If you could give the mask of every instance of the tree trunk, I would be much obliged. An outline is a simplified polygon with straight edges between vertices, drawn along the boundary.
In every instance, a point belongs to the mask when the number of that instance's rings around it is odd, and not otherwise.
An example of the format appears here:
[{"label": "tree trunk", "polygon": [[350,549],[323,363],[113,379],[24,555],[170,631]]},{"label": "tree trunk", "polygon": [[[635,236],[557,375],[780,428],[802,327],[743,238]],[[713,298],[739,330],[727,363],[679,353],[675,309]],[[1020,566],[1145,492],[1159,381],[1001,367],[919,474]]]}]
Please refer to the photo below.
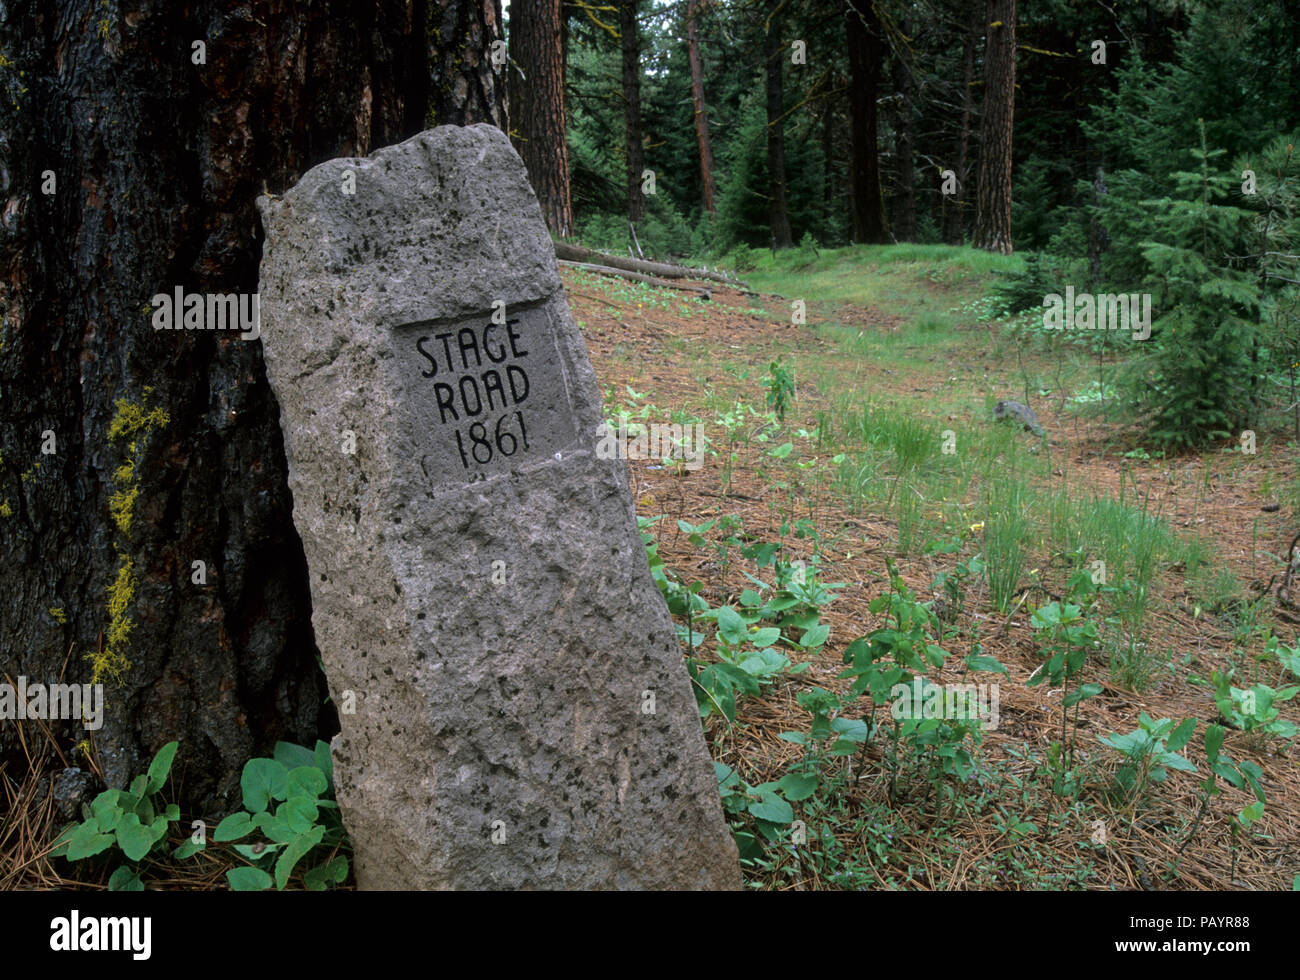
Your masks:
[{"label": "tree trunk", "polygon": [[956,175],[958,184],[955,196],[944,198],[945,215],[944,230],[944,239],[948,244],[961,245],[964,239],[964,213],[966,188],[968,184],[969,154],[969,142],[973,113],[973,101],[972,88],[974,81],[974,35],[969,29],[963,36],[963,78],[961,127],[958,145]]},{"label": "tree trunk", "polygon": [[1013,249],[1011,230],[1012,142],[1014,108],[1016,0],[988,0],[988,21],[986,40],[984,109],[981,127],[981,146],[975,229],[972,243],[974,247],[1009,255]]},{"label": "tree trunk", "polygon": [[[895,52],[892,71],[894,86],[900,97],[898,117],[895,130],[896,168],[896,190],[894,198],[893,218],[894,234],[898,242],[914,242],[916,238],[916,213],[915,208],[913,122],[914,88],[913,77],[905,59],[905,52]],[[905,38],[910,34],[908,21],[904,20],[898,25]]]},{"label": "tree trunk", "polygon": [[573,224],[566,139],[564,92],[564,49],[562,31],[561,0],[535,0],[512,4],[509,35],[510,56],[523,74],[511,74],[510,104],[514,128],[512,139],[524,163],[548,227],[553,235],[566,238],[573,234]]},{"label": "tree trunk", "polygon": [[703,278],[725,283],[734,283],[738,281],[732,276],[702,268],[695,268],[631,258],[603,253],[567,242],[559,241],[554,243],[554,249],[557,259],[577,263],[593,264],[663,278]]},{"label": "tree trunk", "polygon": [[877,104],[882,48],[879,23],[872,0],[852,0],[846,13],[850,78],[850,193],[853,243],[884,243],[889,239],[880,180],[877,146]]},{"label": "tree trunk", "polygon": [[627,175],[628,217],[631,222],[638,222],[644,217],[646,204],[641,188],[644,165],[643,133],[641,121],[639,41],[637,23],[637,0],[620,0],[619,6],[622,59],[622,79],[625,108],[625,140]]},{"label": "tree trunk", "polygon": [[[493,67],[492,44],[503,39],[501,0],[433,0],[427,6],[431,21],[427,26],[427,52],[431,82],[429,125],[470,125],[486,121],[508,133],[506,93],[507,66]],[[416,4],[415,9],[423,12],[426,4]]]},{"label": "tree trunk", "polygon": [[[427,116],[429,83],[424,31],[401,0],[329,5],[266,0],[252,13],[216,0],[135,5],[126,17],[95,0],[63,0],[56,13],[43,0],[18,0],[0,17],[0,53],[25,87],[0,100],[0,193],[6,202],[0,236],[0,537],[3,597],[0,601],[0,673],[41,683],[104,681],[104,726],[89,736],[109,784],[122,787],[171,738],[181,741],[174,780],[183,806],[206,815],[238,805],[242,763],[284,739],[307,742],[338,729],[317,664],[306,563],[293,523],[278,409],[265,377],[261,345],[232,333],[152,330],[150,298],[157,293],[257,293],[262,238],[253,202],[265,187],[281,191],[312,165],[332,157],[362,155],[420,131]],[[15,724],[0,725],[0,759],[21,764]],[[65,751],[84,734],[79,722],[52,724]],[[54,194],[42,193],[44,170],[53,174]]]},{"label": "tree trunk", "polygon": [[767,37],[765,79],[767,123],[767,153],[769,196],[769,223],[772,250],[791,247],[793,243],[789,220],[786,190],[782,79],[783,58],[786,50],[777,19],[773,16]]},{"label": "tree trunk", "polygon": [[714,164],[703,81],[703,71],[699,45],[698,26],[699,0],[688,0],[687,18],[688,59],[691,76],[692,100],[700,168],[703,206],[709,217],[715,214],[716,189],[714,175]]}]

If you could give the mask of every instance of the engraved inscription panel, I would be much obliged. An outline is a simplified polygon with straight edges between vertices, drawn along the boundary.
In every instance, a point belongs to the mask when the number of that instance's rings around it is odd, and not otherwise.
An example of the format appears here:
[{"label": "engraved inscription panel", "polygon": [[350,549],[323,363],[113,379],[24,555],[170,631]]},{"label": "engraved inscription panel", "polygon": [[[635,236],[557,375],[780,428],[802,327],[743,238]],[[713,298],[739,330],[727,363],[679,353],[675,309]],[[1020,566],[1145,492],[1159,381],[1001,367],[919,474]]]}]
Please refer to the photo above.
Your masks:
[{"label": "engraved inscription panel", "polygon": [[558,351],[553,338],[548,303],[515,311],[493,312],[455,322],[423,321],[394,327],[394,345],[409,401],[407,414],[423,471],[433,485],[470,483],[555,455],[576,441],[576,428]]}]

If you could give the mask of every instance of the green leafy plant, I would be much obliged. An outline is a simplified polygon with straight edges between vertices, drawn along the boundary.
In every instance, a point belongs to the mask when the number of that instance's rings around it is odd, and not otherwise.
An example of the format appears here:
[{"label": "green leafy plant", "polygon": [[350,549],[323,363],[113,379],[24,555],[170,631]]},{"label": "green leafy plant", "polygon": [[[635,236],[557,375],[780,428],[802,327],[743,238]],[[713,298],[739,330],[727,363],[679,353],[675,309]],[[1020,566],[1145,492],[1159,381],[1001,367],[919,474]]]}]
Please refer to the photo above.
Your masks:
[{"label": "green leafy plant", "polygon": [[795,399],[795,385],[793,373],[778,359],[769,363],[769,376],[761,382],[767,390],[766,403],[769,409],[774,412],[778,420],[783,422],[787,410]]},{"label": "green leafy plant", "polygon": [[1212,797],[1220,793],[1217,783],[1218,778],[1222,778],[1236,789],[1243,789],[1248,785],[1255,795],[1256,801],[1240,810],[1233,818],[1232,831],[1232,846],[1235,861],[1237,835],[1263,816],[1266,799],[1261,784],[1263,773],[1258,765],[1248,759],[1237,764],[1221,750],[1227,730],[1220,725],[1209,725],[1204,737],[1204,744],[1210,772],[1201,784],[1201,803],[1188,834],[1178,849],[1178,853],[1182,853],[1194,836],[1201,823]]},{"label": "green leafy plant", "polygon": [[1295,678],[1300,679],[1300,646],[1294,647],[1288,647],[1277,641],[1276,636],[1270,639],[1269,646],[1278,658],[1280,664]]},{"label": "green leafy plant", "polygon": [[776,842],[782,840],[794,818],[794,812],[788,801],[783,798],[777,782],[767,782],[754,787],[748,784],[734,770],[722,763],[714,761],[714,765],[724,810],[727,815],[742,862],[753,862],[763,855],[763,841]]},{"label": "green leafy plant", "polygon": [[[1077,738],[1078,704],[1103,692],[1102,685],[1087,682],[1070,691],[1070,683],[1081,671],[1098,638],[1096,626],[1086,618],[1084,606],[1068,601],[1054,601],[1035,610],[1031,621],[1040,638],[1041,651],[1048,659],[1029,679],[1027,687],[1046,683],[1063,687],[1061,737],[1065,773],[1073,769],[1074,743]],[[1096,589],[1089,573],[1085,570],[1074,574],[1067,587],[1067,596],[1087,603]],[[1075,708],[1073,738],[1067,743],[1068,712],[1071,707]],[[1056,788],[1059,795],[1066,788],[1062,779]]]},{"label": "green leafy plant", "polygon": [[227,872],[227,878],[234,891],[266,890],[273,884],[282,891],[299,864],[309,858],[303,880],[308,890],[324,890],[347,879],[348,859],[341,851],[347,846],[336,803],[330,798],[333,791],[332,763],[327,742],[317,741],[314,750],[284,742],[277,742],[272,759],[256,758],[246,763],[240,780],[245,810],[234,812],[221,821],[214,833],[214,841],[234,843],[257,833],[266,839],[233,846],[250,863]]},{"label": "green leafy plant", "polygon": [[[178,746],[175,740],[163,746],[151,761],[147,773],[136,777],[127,789],[108,789],[98,795],[89,806],[83,805],[83,821],[67,826],[59,836],[51,853],[74,862],[90,858],[116,847],[130,863],[121,865],[111,874],[109,890],[140,891],[144,888],[137,865],[165,841],[170,824],[180,820],[177,804],[163,804],[159,796],[167,780]],[[200,845],[176,856],[184,857],[202,847]],[[178,852],[186,850],[187,845],[182,845]]]},{"label": "green leafy plant", "polygon": [[1216,705],[1222,717],[1233,726],[1245,732],[1254,734],[1261,741],[1269,736],[1292,738],[1298,731],[1296,724],[1279,717],[1279,710],[1275,705],[1293,699],[1300,690],[1300,684],[1276,690],[1259,682],[1244,690],[1231,685],[1231,672],[1214,671],[1210,676],[1214,687]]},{"label": "green leafy plant", "polygon": [[1169,768],[1195,773],[1197,768],[1179,753],[1187,745],[1195,731],[1196,719],[1187,719],[1176,725],[1172,719],[1153,720],[1144,712],[1140,712],[1139,727],[1126,735],[1111,733],[1098,739],[1103,744],[1115,749],[1125,756],[1126,761],[1116,774],[1116,781],[1127,797],[1136,800],[1143,799],[1150,784],[1159,784],[1165,780]]}]

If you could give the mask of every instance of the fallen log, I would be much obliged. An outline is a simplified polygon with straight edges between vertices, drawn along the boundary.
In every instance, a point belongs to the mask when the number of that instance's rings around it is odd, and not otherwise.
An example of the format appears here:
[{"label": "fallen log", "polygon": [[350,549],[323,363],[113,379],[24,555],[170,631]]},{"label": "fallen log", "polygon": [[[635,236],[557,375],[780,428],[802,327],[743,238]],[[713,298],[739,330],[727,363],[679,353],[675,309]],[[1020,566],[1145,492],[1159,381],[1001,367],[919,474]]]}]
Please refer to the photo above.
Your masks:
[{"label": "fallen log", "polygon": [[698,269],[670,264],[634,259],[602,253],[569,243],[556,241],[554,245],[557,258],[571,262],[593,264],[663,278],[683,278],[706,279],[745,289],[749,288],[739,280],[708,269]]},{"label": "fallen log", "polygon": [[557,259],[558,263],[563,266],[644,283],[651,285],[696,293],[706,300],[711,300],[711,291],[706,287],[699,287],[671,281],[615,267]]}]

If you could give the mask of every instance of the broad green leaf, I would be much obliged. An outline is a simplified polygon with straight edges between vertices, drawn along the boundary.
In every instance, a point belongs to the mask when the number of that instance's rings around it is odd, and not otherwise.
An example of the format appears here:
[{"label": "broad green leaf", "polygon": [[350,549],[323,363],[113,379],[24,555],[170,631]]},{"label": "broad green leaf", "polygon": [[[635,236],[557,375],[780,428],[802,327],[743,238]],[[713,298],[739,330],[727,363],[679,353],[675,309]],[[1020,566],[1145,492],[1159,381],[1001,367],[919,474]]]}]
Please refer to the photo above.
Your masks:
[{"label": "broad green leaf", "polygon": [[718,762],[714,762],[714,776],[718,777],[718,784],[720,788],[731,783],[740,781],[740,776],[736,776],[736,771],[726,763]]},{"label": "broad green leaf", "polygon": [[289,771],[302,766],[315,766],[314,751],[299,745],[279,740],[275,745],[273,751],[273,759],[281,764]]},{"label": "broad green leaf", "polygon": [[965,662],[969,670],[1007,674],[1007,668],[994,657],[986,654],[975,654],[967,657]]},{"label": "broad green leaf", "polygon": [[144,892],[144,886],[136,870],[128,866],[124,865],[117,868],[110,877],[108,884],[108,891]]},{"label": "broad green leaf", "polygon": [[1082,685],[1066,697],[1063,702],[1064,707],[1069,708],[1082,701],[1100,694],[1104,689],[1101,685],[1093,683],[1088,683]]},{"label": "broad green leaf", "polygon": [[1240,763],[1239,768],[1259,801],[1263,802],[1265,797],[1260,782],[1263,776],[1263,771],[1256,763],[1250,760],[1244,760]]},{"label": "broad green leaf", "polygon": [[204,850],[206,846],[206,840],[201,840],[196,843],[191,837],[174,849],[172,853],[173,858],[179,860],[184,860],[199,852]]},{"label": "broad green leaf", "polygon": [[1123,735],[1112,733],[1106,736],[1099,737],[1099,741],[1106,745],[1116,749],[1127,756],[1132,756],[1144,750],[1149,743],[1149,737],[1140,731]]},{"label": "broad green leaf", "polygon": [[259,891],[269,889],[273,883],[271,876],[266,872],[258,868],[250,867],[241,867],[227,871],[226,876],[233,891]]},{"label": "broad green leaf", "polygon": [[1194,733],[1197,720],[1193,718],[1189,718],[1180,723],[1169,737],[1165,750],[1171,752],[1180,752],[1190,741]]},{"label": "broad green leaf", "polygon": [[730,606],[721,606],[716,610],[718,634],[728,643],[734,646],[744,641],[746,637],[746,624],[737,612]]},{"label": "broad green leaf", "polygon": [[254,826],[260,830],[271,840],[277,843],[289,843],[295,835],[280,812],[280,807],[275,814],[264,812],[257,814],[254,818]]},{"label": "broad green leaf", "polygon": [[345,855],[337,855],[328,862],[310,869],[304,874],[304,884],[310,890],[317,891],[326,890],[330,884],[342,884],[346,879],[348,872],[348,861]]},{"label": "broad green leaf", "polygon": [[236,811],[225,818],[216,826],[214,833],[214,840],[218,842],[226,842],[238,840],[246,836],[255,829],[252,819],[245,811]]},{"label": "broad green leaf", "polygon": [[170,804],[165,808],[164,815],[167,821],[172,822],[180,821],[180,812],[178,804]]},{"label": "broad green leaf", "polygon": [[160,791],[166,782],[178,747],[178,741],[171,741],[162,747],[154,757],[149,767],[146,787],[143,795],[151,795]]},{"label": "broad green leaf", "polygon": [[831,730],[845,738],[858,743],[866,742],[868,735],[868,727],[865,720],[844,718],[833,719],[830,726]]},{"label": "broad green leaf", "polygon": [[279,800],[285,799],[285,790],[287,771],[281,763],[271,759],[258,758],[250,760],[245,766],[241,776],[241,786],[245,809],[252,813],[259,813],[266,810],[272,798]]},{"label": "broad green leaf", "polygon": [[169,823],[165,816],[158,816],[152,823],[146,825],[150,832],[153,839],[153,844],[159,842],[166,836]]},{"label": "broad green leaf", "polygon": [[328,784],[325,774],[318,769],[314,763],[297,767],[289,771],[286,780],[286,790],[287,798],[303,796],[314,800],[327,790]]},{"label": "broad green leaf", "polygon": [[148,853],[156,839],[151,828],[142,824],[139,817],[133,813],[129,813],[124,816],[115,829],[118,846],[129,859],[136,861],[142,860]]},{"label": "broad green leaf", "polygon": [[313,753],[315,766],[327,777],[327,791],[332,793],[334,789],[332,759],[329,744],[322,740],[317,740]]},{"label": "broad green leaf", "polygon": [[1213,763],[1218,760],[1221,748],[1227,731],[1223,726],[1213,724],[1208,727],[1204,737],[1204,743],[1208,759]]},{"label": "broad green leaf", "polygon": [[1168,752],[1163,752],[1158,759],[1159,763],[1181,771],[1194,773],[1198,772],[1197,767],[1179,754]]},{"label": "broad green leaf", "polygon": [[[56,838],[53,846],[50,852],[51,857],[66,857],[70,840],[72,836],[83,824],[73,824],[64,828]],[[94,823],[94,818],[90,817],[87,822]]]},{"label": "broad green leaf", "polygon": [[91,805],[91,810],[100,833],[112,833],[124,812],[117,801],[121,791],[117,790],[108,790],[98,795]]},{"label": "broad green leaf", "polygon": [[1238,817],[1244,826],[1248,826],[1262,818],[1265,808],[1265,804],[1261,801],[1257,801],[1239,811]]},{"label": "broad green leaf", "polygon": [[814,649],[824,644],[829,637],[830,629],[829,625],[819,623],[819,624],[810,628],[804,633],[799,642],[801,647],[808,649]]},{"label": "broad green leaf", "polygon": [[324,827],[315,826],[308,832],[296,835],[288,844],[278,858],[275,865],[275,878],[277,889],[283,890],[295,866],[314,847],[320,843],[324,833]]},{"label": "broad green leaf", "polygon": [[1217,762],[1211,766],[1212,771],[1234,787],[1241,790],[1245,784],[1242,775],[1232,766],[1223,762]]},{"label": "broad green leaf", "polygon": [[295,796],[287,800],[278,811],[290,830],[297,834],[307,833],[316,822],[318,815],[318,810],[314,798]]},{"label": "broad green leaf", "polygon": [[822,781],[819,776],[815,774],[789,773],[777,781],[777,787],[788,800],[794,802],[800,801],[812,796]]},{"label": "broad green leaf", "polygon": [[96,822],[85,822],[77,827],[69,838],[66,854],[67,860],[76,861],[101,853],[113,844],[115,838],[113,834],[99,833]]},{"label": "broad green leaf", "polygon": [[747,807],[749,813],[757,818],[779,824],[789,824],[794,818],[793,810],[788,803],[771,791],[763,792],[756,790],[760,795],[760,801],[750,801]]},{"label": "broad green leaf", "polygon": [[749,636],[749,641],[756,647],[760,648],[773,646],[780,640],[781,632],[779,628],[775,627],[767,627],[757,630]]}]

